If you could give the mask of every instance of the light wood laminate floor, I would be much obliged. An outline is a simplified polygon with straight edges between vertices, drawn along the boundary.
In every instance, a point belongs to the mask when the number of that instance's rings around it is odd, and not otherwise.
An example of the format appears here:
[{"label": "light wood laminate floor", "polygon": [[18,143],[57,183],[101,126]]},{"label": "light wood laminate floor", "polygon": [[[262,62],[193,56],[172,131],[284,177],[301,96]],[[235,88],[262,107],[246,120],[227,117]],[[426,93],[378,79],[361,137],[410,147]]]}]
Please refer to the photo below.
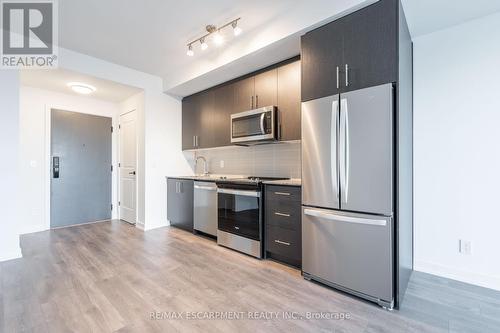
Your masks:
[{"label": "light wood laminate floor", "polygon": [[[303,279],[298,271],[270,261],[261,261],[218,246],[213,241],[170,227],[143,232],[123,222],[115,221],[67,228],[25,235],[21,239],[24,258],[0,263],[0,332],[209,332],[482,332],[500,332],[500,293],[421,273],[414,273],[401,310],[390,312],[368,303]],[[311,313],[348,313],[349,319],[283,319],[283,312],[296,316]],[[211,311],[213,316],[224,313],[240,314],[240,319],[196,319],[192,317],[210,315],[203,311]],[[275,312],[278,317],[268,320],[263,318],[249,319],[250,313],[255,317],[271,315],[267,312]],[[164,317],[174,311],[181,318],[169,319]],[[151,319],[151,312],[156,313],[157,319]]]}]

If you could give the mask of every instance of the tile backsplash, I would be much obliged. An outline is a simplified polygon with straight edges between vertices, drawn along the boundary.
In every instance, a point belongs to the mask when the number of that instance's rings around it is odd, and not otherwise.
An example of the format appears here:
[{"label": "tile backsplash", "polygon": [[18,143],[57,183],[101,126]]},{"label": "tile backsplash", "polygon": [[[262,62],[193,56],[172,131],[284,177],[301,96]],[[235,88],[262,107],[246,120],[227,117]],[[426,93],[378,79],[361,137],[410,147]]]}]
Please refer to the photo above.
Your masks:
[{"label": "tile backsplash", "polygon": [[[185,153],[194,171],[194,161],[196,156],[204,156],[207,161],[210,174],[246,175],[297,178],[301,178],[301,147],[300,142],[288,142],[284,143],[263,145],[248,147],[241,147],[235,146]],[[203,172],[203,163],[199,163],[196,172],[200,173]]]}]

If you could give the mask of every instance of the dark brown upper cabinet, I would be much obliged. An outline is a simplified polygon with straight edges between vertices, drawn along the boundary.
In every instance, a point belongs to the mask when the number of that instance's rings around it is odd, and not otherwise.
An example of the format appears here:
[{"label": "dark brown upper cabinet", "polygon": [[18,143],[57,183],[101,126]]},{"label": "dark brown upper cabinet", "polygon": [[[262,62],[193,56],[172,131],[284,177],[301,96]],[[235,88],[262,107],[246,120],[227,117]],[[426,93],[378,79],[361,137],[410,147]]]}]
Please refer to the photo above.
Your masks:
[{"label": "dark brown upper cabinet", "polygon": [[397,81],[398,27],[398,19],[397,15],[398,5],[398,0],[382,0],[312,31],[301,37],[302,78],[302,101],[314,99],[363,88]]},{"label": "dark brown upper cabinet", "polygon": [[301,78],[302,84],[302,101],[304,101],[332,95],[340,93],[340,70],[343,65],[343,23],[344,19],[341,18],[302,36],[301,41],[301,52],[302,74]]},{"label": "dark brown upper cabinet", "polygon": [[233,112],[234,106],[234,92],[235,84],[228,84],[214,89],[214,102],[213,117],[214,127],[213,125],[214,139],[213,146],[216,147],[231,145],[230,139],[231,133],[231,124],[230,117]]},{"label": "dark brown upper cabinet", "polygon": [[199,149],[231,145],[231,114],[241,112],[272,105],[278,107],[279,130],[280,140],[300,140],[300,61],[286,63],[245,78],[224,84],[184,98],[182,102],[182,150]]},{"label": "dark brown upper cabinet", "polygon": [[182,105],[182,150],[191,149],[206,148],[213,147],[215,139],[212,128],[214,124],[214,91],[207,91],[191,96],[183,100]]},{"label": "dark brown upper cabinet", "polygon": [[279,130],[280,140],[301,140],[301,68],[300,61],[296,61],[277,68],[277,86],[278,88],[277,101],[279,116]]},{"label": "dark brown upper cabinet", "polygon": [[199,99],[199,95],[194,95],[187,98],[183,99],[182,104],[182,150],[197,149],[196,142],[196,135],[198,134],[199,126]]},{"label": "dark brown upper cabinet", "polygon": [[199,112],[200,112],[198,121],[199,121],[198,129],[197,148],[207,148],[214,147],[215,137],[215,133],[213,129],[215,123],[214,120],[215,111],[214,113],[215,100],[214,98],[215,94],[213,90],[209,90],[201,93],[200,98]]},{"label": "dark brown upper cabinet", "polygon": [[250,110],[255,108],[255,98],[254,94],[255,90],[255,81],[254,77],[250,77],[233,83],[234,87],[234,113],[246,111]]},{"label": "dark brown upper cabinet", "polygon": [[[398,7],[397,2],[390,0],[383,0],[346,16],[344,27],[344,58],[343,92],[350,91],[397,81],[398,55],[398,32],[397,15]],[[345,74],[345,68],[346,64],[348,67],[347,78]]]},{"label": "dark brown upper cabinet", "polygon": [[271,69],[255,76],[255,99],[254,108],[259,108],[267,106],[277,106],[277,69]]}]

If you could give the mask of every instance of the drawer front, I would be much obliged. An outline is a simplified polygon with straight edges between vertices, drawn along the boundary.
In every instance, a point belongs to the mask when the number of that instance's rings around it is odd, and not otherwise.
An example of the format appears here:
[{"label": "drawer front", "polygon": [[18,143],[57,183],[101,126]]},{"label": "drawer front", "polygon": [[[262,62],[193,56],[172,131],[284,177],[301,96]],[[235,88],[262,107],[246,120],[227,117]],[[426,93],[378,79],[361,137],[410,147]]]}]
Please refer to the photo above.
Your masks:
[{"label": "drawer front", "polygon": [[266,185],[266,200],[275,201],[291,201],[301,203],[301,188],[292,186],[286,186]]},{"label": "drawer front", "polygon": [[301,259],[301,232],[274,226],[267,226],[266,231],[266,251],[277,254],[277,255],[292,259],[297,261]]},{"label": "drawer front", "polygon": [[266,210],[266,225],[276,226],[293,230],[300,230],[301,208],[300,203],[296,202],[288,202],[284,201],[272,202],[273,201],[267,203]]}]

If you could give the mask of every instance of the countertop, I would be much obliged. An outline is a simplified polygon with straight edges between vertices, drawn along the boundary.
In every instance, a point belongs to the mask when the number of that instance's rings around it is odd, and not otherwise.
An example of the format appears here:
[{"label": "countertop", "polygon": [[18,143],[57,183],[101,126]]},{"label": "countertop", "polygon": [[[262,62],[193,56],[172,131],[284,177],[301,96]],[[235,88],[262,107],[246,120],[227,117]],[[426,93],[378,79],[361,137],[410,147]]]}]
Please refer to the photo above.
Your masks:
[{"label": "countertop", "polygon": [[289,179],[287,180],[277,180],[267,181],[263,181],[263,184],[274,185],[294,186],[301,186],[301,179]]},{"label": "countertop", "polygon": [[[241,178],[245,176],[233,175],[210,175],[206,176],[200,175],[193,175],[191,176],[167,176],[167,178],[178,179],[185,179],[189,180],[200,181],[215,182],[223,177],[227,177],[228,179],[235,178]],[[263,181],[263,184],[275,185],[294,186],[301,186],[301,179],[297,179],[277,180],[273,180]]]},{"label": "countertop", "polygon": [[245,176],[235,175],[226,175],[210,174],[206,176],[202,175],[181,176],[168,176],[165,178],[180,179],[184,179],[198,181],[215,182],[222,179],[238,178],[242,178]]}]

